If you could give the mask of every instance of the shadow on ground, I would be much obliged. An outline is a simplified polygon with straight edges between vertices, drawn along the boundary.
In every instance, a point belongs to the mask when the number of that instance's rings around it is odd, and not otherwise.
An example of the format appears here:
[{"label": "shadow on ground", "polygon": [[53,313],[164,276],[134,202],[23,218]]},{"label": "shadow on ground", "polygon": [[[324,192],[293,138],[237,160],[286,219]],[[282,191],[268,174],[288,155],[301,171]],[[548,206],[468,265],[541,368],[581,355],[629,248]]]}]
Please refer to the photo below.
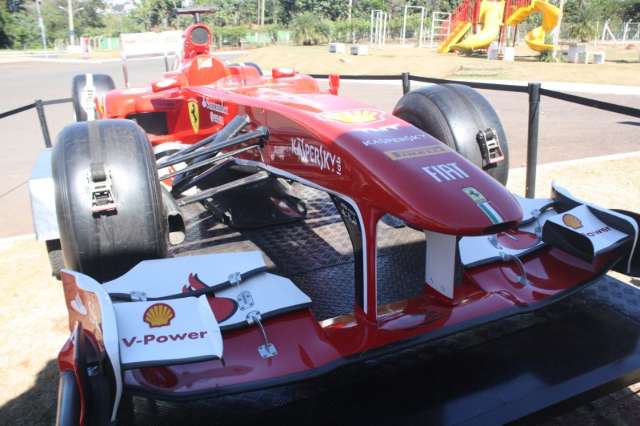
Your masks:
[{"label": "shadow on ground", "polygon": [[33,386],[23,393],[0,407],[0,425],[11,424],[12,426],[23,425],[51,425],[55,423],[55,419],[57,396],[58,372],[57,363],[55,359],[51,359],[37,375]]}]

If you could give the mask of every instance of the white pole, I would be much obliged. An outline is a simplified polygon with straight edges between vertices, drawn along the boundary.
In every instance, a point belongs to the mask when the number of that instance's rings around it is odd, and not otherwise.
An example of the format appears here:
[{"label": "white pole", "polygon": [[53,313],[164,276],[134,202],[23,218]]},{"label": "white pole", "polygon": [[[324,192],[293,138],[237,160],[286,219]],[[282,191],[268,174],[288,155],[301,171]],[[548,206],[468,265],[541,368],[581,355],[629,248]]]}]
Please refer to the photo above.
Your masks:
[{"label": "white pole", "polygon": [[421,7],[420,30],[419,28],[419,38],[418,47],[422,47],[423,43],[423,31],[424,19],[425,11],[424,7]]},{"label": "white pole", "polygon": [[552,57],[556,60],[557,52],[557,47],[559,43],[560,32],[561,28],[562,18],[564,12],[564,8],[565,0],[560,0],[559,4],[560,14],[555,28],[552,36],[553,42],[553,46]]},{"label": "white pole", "polygon": [[375,11],[371,10],[370,23],[370,45],[374,44],[373,43],[374,18],[374,12]]},{"label": "white pole", "polygon": [[383,12],[379,11],[376,14],[376,44],[379,48],[380,47],[381,41],[381,37],[382,17],[382,13]]},{"label": "white pole", "polygon": [[46,30],[45,28],[43,19],[41,14],[40,3],[41,0],[36,0],[35,3],[36,3],[36,7],[38,18],[38,24],[40,28],[41,36],[43,47],[45,54],[47,53],[47,49]]},{"label": "white pole", "polygon": [[408,7],[409,6],[405,5],[404,10],[403,24],[402,31],[402,45],[404,48],[405,44],[406,31],[407,15],[407,11]]},{"label": "white pole", "polygon": [[386,12],[384,12],[383,31],[383,43],[382,41],[383,48],[386,44],[387,32],[387,26],[389,18],[388,13]]},{"label": "white pole", "polygon": [[380,28],[382,25],[382,13],[378,11],[377,13],[376,11],[376,46],[380,47]]},{"label": "white pole", "polygon": [[75,45],[75,37],[74,22],[73,11],[72,0],[68,0],[68,4],[67,9],[68,15],[69,35],[70,45]]},{"label": "white pole", "polygon": [[627,39],[628,32],[629,30],[629,26],[631,22],[631,20],[630,20],[625,23],[623,33],[622,41],[625,42]]},{"label": "white pole", "polygon": [[434,47],[434,28],[436,16],[436,12],[432,12],[432,16],[430,32],[430,42],[429,47],[432,48]]}]

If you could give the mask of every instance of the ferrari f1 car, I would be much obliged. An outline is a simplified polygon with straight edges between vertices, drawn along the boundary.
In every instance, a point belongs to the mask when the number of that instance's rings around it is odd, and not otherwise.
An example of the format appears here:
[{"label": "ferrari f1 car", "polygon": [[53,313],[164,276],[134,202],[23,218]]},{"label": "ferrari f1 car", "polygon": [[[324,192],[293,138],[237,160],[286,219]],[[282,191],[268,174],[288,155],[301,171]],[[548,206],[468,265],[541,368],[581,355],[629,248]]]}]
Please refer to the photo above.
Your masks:
[{"label": "ferrari f1 car", "polygon": [[[71,335],[58,356],[61,379],[58,413],[59,424],[101,424],[117,421],[127,395],[143,395],[160,400],[189,400],[270,387],[319,376],[348,363],[393,352],[518,313],[530,312],[555,302],[585,286],[612,269],[634,276],[640,275],[640,256],[637,249],[639,215],[599,207],[573,197],[567,190],[554,185],[549,199],[524,199],[505,190],[508,167],[507,139],[495,111],[479,93],[460,84],[423,87],[402,97],[391,114],[338,95],[339,76],[330,77],[328,90],[322,90],[314,79],[290,69],[276,68],[267,76],[254,64],[225,64],[210,53],[211,33],[206,25],[196,22],[184,31],[184,45],[177,68],[149,86],[116,90],[108,75],[80,75],[74,79],[73,92],[77,122],[66,127],[40,161],[43,179],[33,179],[31,187],[37,232],[51,242],[60,241],[66,267],[60,273],[67,305]],[[203,223],[199,210],[186,221],[190,206],[204,207],[216,222],[238,232],[253,244],[228,246],[238,233],[221,238],[215,223],[198,228],[213,241],[210,254],[176,257],[189,223]],[[386,248],[382,232],[402,234],[407,247],[390,267],[381,257]],[[326,225],[339,223],[331,229],[344,235],[351,253],[327,244]],[[55,202],[37,185],[55,185]],[[259,237],[266,231],[274,241]],[[316,204],[322,199],[324,215]]]}]

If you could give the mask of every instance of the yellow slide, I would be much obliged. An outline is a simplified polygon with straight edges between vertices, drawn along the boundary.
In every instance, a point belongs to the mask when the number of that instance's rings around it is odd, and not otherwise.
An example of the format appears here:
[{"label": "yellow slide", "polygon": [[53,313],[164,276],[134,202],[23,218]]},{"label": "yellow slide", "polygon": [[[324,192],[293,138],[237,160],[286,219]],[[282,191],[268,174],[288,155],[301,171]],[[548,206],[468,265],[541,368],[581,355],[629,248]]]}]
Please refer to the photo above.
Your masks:
[{"label": "yellow slide", "polygon": [[459,22],[451,33],[447,37],[439,46],[437,52],[440,53],[448,53],[453,45],[457,43],[465,34],[471,27],[473,25],[469,22]]},{"label": "yellow slide", "polygon": [[486,48],[495,40],[499,37],[502,21],[504,9],[504,1],[496,1],[484,0],[480,5],[479,20],[482,24],[482,28],[478,33],[470,35],[460,42],[450,47],[454,50],[468,51]]},{"label": "yellow slide", "polygon": [[557,24],[561,13],[560,9],[545,0],[532,0],[530,5],[516,10],[507,20],[506,24],[510,26],[515,26],[524,20],[533,13],[538,12],[542,13],[542,25],[534,29],[525,35],[525,41],[531,49],[540,52],[553,50],[554,45],[545,43],[546,33],[552,31]]}]

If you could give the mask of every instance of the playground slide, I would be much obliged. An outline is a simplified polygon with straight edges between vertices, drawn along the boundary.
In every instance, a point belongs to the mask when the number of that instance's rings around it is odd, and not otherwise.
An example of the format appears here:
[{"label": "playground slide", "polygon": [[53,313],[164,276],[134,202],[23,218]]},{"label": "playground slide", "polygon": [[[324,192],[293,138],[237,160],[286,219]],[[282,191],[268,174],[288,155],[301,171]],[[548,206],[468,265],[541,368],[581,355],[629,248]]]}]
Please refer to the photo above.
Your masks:
[{"label": "playground slide", "polygon": [[478,33],[470,35],[460,42],[450,47],[454,50],[468,51],[486,48],[495,40],[499,37],[502,21],[504,9],[504,1],[497,1],[483,0],[480,6],[479,20],[482,24],[482,28]]},{"label": "playground slide", "polygon": [[439,45],[438,49],[438,53],[448,53],[453,45],[459,42],[460,40],[471,27],[473,25],[469,22],[460,22],[443,42]]},{"label": "playground slide", "polygon": [[524,20],[533,13],[538,12],[542,13],[542,25],[534,29],[525,35],[525,41],[530,48],[535,51],[541,52],[553,50],[553,44],[549,44],[545,43],[546,33],[552,31],[557,24],[561,12],[559,8],[544,0],[532,0],[530,5],[517,9],[508,19],[506,24],[510,26],[518,24]]}]

